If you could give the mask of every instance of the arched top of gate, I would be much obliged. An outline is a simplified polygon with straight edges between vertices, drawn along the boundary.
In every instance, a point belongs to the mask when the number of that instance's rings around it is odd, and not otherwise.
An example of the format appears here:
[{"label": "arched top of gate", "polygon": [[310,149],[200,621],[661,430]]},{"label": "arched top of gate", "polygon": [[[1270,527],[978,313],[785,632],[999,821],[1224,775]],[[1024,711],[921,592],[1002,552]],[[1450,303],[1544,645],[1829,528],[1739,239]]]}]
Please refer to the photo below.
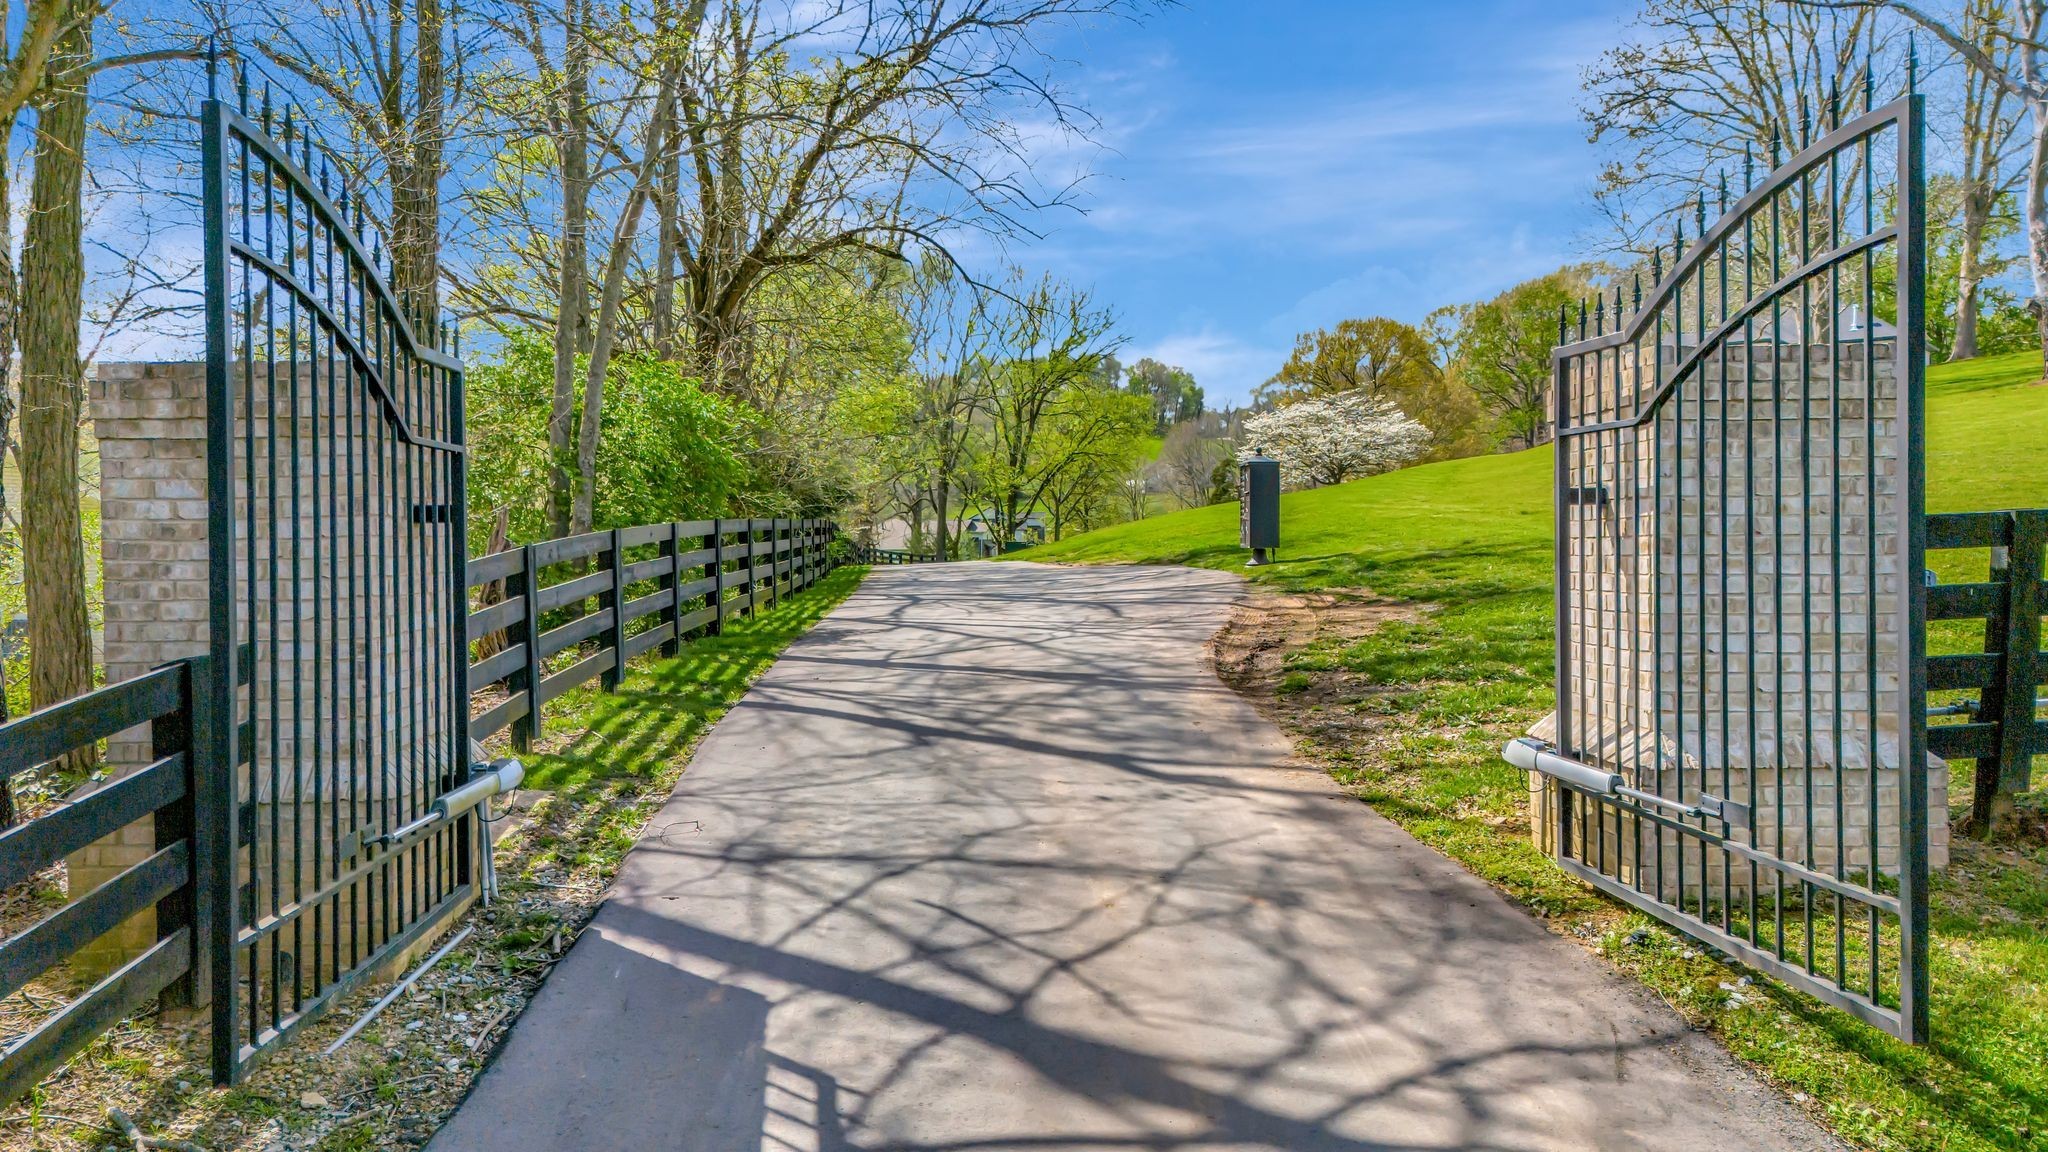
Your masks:
[{"label": "arched top of gate", "polygon": [[[1762,206],[1789,187],[1803,181],[1842,152],[1896,126],[1904,133],[1914,130],[1924,96],[1909,94],[1836,127],[1766,175],[1765,179],[1734,202],[1695,241],[1613,331],[1558,344],[1551,355],[1555,363],[1592,353],[1639,343],[1665,309],[1676,303],[1687,281],[1694,280]],[[1754,314],[1787,286],[1795,284],[1834,263],[1898,238],[1897,221],[1903,217],[1895,206],[1891,221],[1793,268],[1757,292],[1714,330],[1699,334],[1702,349]],[[1678,379],[1690,363],[1681,360],[1671,378]],[[1644,408],[1652,412],[1663,397],[1662,393]]]},{"label": "arched top of gate", "polygon": [[[389,283],[380,250],[361,231],[362,200],[359,192],[352,222],[345,185],[336,200],[329,181],[312,172],[316,142],[310,119],[289,103],[273,108],[267,80],[260,95],[252,94],[247,63],[236,63],[233,100],[224,99],[217,85],[218,54],[208,55],[209,93],[202,116],[203,130],[225,150],[230,140],[239,141],[264,167],[289,184],[326,237],[343,252],[355,284],[372,303],[397,353],[415,362],[459,377],[464,368],[459,356],[459,332],[443,322],[431,325],[423,335],[419,318]],[[406,441],[431,449],[461,454],[461,444],[416,432],[385,375],[387,364],[382,354],[363,347],[358,336],[291,268],[222,234],[214,240],[289,289],[324,322],[351,359],[363,371],[389,421]],[[332,153],[326,145],[317,145],[319,152]]]}]

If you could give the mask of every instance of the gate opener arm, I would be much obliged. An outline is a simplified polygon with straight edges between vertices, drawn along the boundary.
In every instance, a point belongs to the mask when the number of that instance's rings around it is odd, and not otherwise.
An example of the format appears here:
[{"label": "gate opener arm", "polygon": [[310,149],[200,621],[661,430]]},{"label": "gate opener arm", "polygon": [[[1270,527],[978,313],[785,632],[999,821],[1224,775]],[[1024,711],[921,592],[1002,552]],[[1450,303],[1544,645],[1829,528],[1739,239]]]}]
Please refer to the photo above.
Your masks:
[{"label": "gate opener arm", "polygon": [[1619,797],[1668,810],[1688,818],[1710,818],[1729,824],[1748,825],[1748,807],[1702,793],[1697,804],[1690,805],[1626,785],[1622,776],[1563,755],[1554,746],[1530,737],[1521,737],[1510,741],[1503,750],[1504,759],[1519,769],[1538,772],[1585,792]]},{"label": "gate opener arm", "polygon": [[417,819],[365,842],[382,846],[389,846],[437,824],[448,821],[476,807],[493,796],[513,791],[524,778],[523,762],[515,758],[505,758],[472,765],[469,781],[435,798],[427,813]]}]

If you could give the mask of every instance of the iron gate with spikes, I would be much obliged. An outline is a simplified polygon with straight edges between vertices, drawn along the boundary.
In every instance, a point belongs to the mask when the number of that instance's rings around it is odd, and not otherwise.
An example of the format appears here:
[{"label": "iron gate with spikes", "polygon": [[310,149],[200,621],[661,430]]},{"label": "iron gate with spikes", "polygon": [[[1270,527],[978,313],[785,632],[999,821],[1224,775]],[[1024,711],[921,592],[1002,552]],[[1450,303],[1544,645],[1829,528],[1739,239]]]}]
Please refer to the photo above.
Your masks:
[{"label": "iron gate with spikes", "polygon": [[1668,272],[1659,256],[1633,297],[1568,316],[1555,364],[1557,711],[1552,739],[1515,741],[1508,758],[1544,774],[1543,830],[1559,863],[1588,882],[1701,940],[1910,1042],[1927,1036],[1928,776],[1924,658],[1922,98],[1910,96],[1837,125],[1741,194],[1709,227],[1702,198],[1695,242],[1679,237]]},{"label": "iron gate with spikes", "polygon": [[211,641],[215,761],[228,766],[230,827],[204,866],[229,885],[230,898],[212,901],[214,1065],[234,1078],[381,965],[444,923],[472,891],[474,836],[470,819],[423,819],[468,772],[463,374],[447,329],[413,310],[389,286],[380,249],[366,234],[362,195],[332,178],[301,114],[252,97],[244,77],[233,100],[209,99],[203,111],[207,311]]}]

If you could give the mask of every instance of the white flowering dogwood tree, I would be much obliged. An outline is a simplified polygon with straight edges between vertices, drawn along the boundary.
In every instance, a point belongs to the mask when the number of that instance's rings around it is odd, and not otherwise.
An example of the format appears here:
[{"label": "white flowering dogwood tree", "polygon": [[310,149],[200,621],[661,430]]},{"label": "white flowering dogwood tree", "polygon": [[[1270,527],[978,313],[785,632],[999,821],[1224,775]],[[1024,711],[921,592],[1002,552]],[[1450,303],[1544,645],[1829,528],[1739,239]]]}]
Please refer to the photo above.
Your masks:
[{"label": "white flowering dogwood tree", "polygon": [[1291,488],[1319,487],[1398,468],[1415,460],[1426,450],[1431,436],[1427,428],[1407,416],[1391,401],[1373,396],[1363,388],[1303,401],[1245,419],[1243,426],[1246,447],[1265,452],[1280,462],[1284,486]]}]

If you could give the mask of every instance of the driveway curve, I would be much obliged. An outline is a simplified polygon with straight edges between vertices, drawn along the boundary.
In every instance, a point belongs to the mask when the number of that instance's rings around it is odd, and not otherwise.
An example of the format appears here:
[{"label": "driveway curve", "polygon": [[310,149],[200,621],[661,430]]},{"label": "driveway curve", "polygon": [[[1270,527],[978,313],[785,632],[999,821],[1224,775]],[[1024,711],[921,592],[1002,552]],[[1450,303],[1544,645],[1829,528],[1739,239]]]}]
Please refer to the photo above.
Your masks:
[{"label": "driveway curve", "polygon": [[1641,988],[1545,930],[1478,880],[1312,773],[1283,766],[1283,736],[1217,680],[1204,651],[1243,589],[1230,574],[1171,568],[1076,568],[979,563],[876,570],[856,594],[784,655],[705,739],[681,783],[628,858],[605,905],[546,983],[431,1152],[894,1150],[1270,1149],[1313,1150],[1805,1150],[1843,1147]]}]

